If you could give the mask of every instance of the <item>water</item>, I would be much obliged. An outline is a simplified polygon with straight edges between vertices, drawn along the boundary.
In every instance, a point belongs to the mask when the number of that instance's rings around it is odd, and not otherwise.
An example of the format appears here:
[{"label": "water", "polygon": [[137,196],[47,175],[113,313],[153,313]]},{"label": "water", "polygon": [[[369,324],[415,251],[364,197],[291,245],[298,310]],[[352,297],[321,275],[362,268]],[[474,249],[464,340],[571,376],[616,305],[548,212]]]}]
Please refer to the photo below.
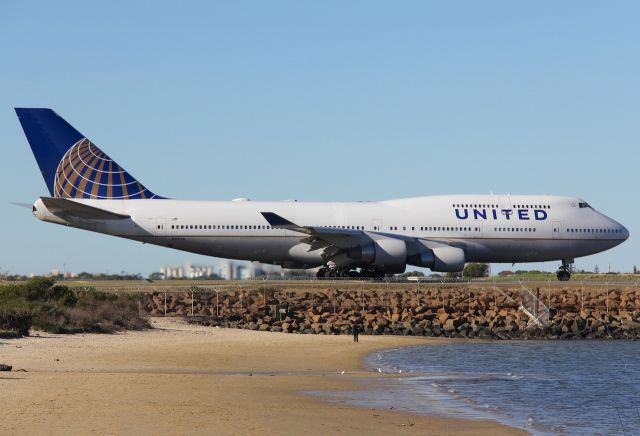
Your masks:
[{"label": "water", "polygon": [[367,360],[372,369],[390,373],[402,372],[402,378],[380,378],[385,385],[383,390],[366,393],[353,401],[367,406],[390,407],[421,413],[479,419],[488,418],[538,434],[596,435],[640,435],[640,342],[622,341],[534,341],[466,342],[412,347],[372,354]]}]

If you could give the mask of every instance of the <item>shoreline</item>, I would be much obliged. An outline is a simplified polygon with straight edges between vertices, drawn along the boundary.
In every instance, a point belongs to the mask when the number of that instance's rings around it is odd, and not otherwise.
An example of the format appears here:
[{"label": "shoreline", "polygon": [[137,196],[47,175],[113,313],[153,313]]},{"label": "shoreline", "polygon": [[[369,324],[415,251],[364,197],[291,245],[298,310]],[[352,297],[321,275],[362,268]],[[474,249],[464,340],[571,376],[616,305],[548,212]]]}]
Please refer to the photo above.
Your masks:
[{"label": "shoreline", "polygon": [[190,325],[181,320],[154,318],[151,330],[110,335],[45,335],[0,341],[0,362],[14,366],[14,372],[0,373],[0,403],[4,417],[0,427],[0,434],[28,433],[33,434],[67,433],[124,434],[136,433],[173,434],[177,433],[196,434],[323,434],[340,432],[378,434],[393,432],[407,434],[529,434],[525,431],[488,420],[473,420],[422,415],[402,411],[363,407],[332,401],[336,397],[310,394],[314,392],[338,394],[369,389],[359,381],[382,376],[366,369],[365,356],[377,351],[442,341],[435,339],[381,336],[361,336],[361,342],[354,345],[350,336],[298,335],[214,328]]}]

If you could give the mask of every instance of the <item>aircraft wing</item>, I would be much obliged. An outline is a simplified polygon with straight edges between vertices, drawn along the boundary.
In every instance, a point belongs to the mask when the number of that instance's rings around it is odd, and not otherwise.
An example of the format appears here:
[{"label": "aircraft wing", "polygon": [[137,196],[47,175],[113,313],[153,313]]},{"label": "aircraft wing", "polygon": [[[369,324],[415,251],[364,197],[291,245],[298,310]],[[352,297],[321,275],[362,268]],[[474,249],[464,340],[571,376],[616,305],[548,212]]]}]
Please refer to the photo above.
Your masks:
[{"label": "aircraft wing", "polygon": [[72,200],[61,198],[41,197],[41,200],[49,212],[64,219],[75,218],[92,220],[118,220],[131,218],[129,215],[115,213],[110,211],[95,207],[76,202]]},{"label": "aircraft wing", "polygon": [[301,241],[310,245],[309,251],[334,246],[338,248],[350,248],[357,244],[363,239],[368,239],[364,231],[352,229],[341,229],[328,227],[314,226],[300,226],[272,212],[260,212],[273,228],[285,229],[310,235]]},{"label": "aircraft wing", "polygon": [[349,229],[340,229],[329,227],[305,226],[300,226],[272,212],[260,212],[273,228],[281,228],[310,235],[300,241],[309,245],[308,251],[314,251],[318,249],[323,249],[323,258],[329,259],[338,254],[356,246],[364,244],[373,240],[372,235],[381,235],[385,237],[404,240],[408,244],[413,247],[414,250],[419,251],[421,246],[431,249],[446,246],[451,246],[458,247],[463,249],[467,248],[465,243],[453,240],[441,239],[436,240],[402,235],[388,234],[381,232],[370,232],[361,230]]}]

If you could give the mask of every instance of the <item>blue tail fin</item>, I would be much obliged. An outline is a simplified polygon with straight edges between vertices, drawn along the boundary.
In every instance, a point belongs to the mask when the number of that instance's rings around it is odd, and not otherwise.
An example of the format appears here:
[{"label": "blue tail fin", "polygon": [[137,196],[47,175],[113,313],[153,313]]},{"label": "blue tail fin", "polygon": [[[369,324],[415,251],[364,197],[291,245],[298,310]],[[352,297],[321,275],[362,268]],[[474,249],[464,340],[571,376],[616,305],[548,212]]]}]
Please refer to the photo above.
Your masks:
[{"label": "blue tail fin", "polygon": [[123,199],[145,199],[162,198],[152,193],[133,177],[51,109],[15,108],[16,112],[51,195],[58,198]]}]

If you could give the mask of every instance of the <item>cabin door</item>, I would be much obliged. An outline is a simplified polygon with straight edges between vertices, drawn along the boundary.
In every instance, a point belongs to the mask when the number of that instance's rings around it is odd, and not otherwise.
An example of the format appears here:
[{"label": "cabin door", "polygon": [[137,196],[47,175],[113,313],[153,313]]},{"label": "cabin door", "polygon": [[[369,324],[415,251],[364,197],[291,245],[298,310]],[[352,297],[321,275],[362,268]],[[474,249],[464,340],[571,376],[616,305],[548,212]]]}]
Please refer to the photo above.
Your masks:
[{"label": "cabin door", "polygon": [[156,220],[155,235],[158,236],[165,236],[166,234],[166,228],[167,224],[166,223],[166,219],[162,218],[157,218]]},{"label": "cabin door", "polygon": [[373,218],[375,219],[372,219],[372,226],[371,230],[376,231],[381,231],[383,223],[381,219],[377,218]]},{"label": "cabin door", "polygon": [[561,230],[562,226],[560,221],[553,221],[552,224],[552,237],[553,239],[557,239],[560,238],[561,234]]}]

